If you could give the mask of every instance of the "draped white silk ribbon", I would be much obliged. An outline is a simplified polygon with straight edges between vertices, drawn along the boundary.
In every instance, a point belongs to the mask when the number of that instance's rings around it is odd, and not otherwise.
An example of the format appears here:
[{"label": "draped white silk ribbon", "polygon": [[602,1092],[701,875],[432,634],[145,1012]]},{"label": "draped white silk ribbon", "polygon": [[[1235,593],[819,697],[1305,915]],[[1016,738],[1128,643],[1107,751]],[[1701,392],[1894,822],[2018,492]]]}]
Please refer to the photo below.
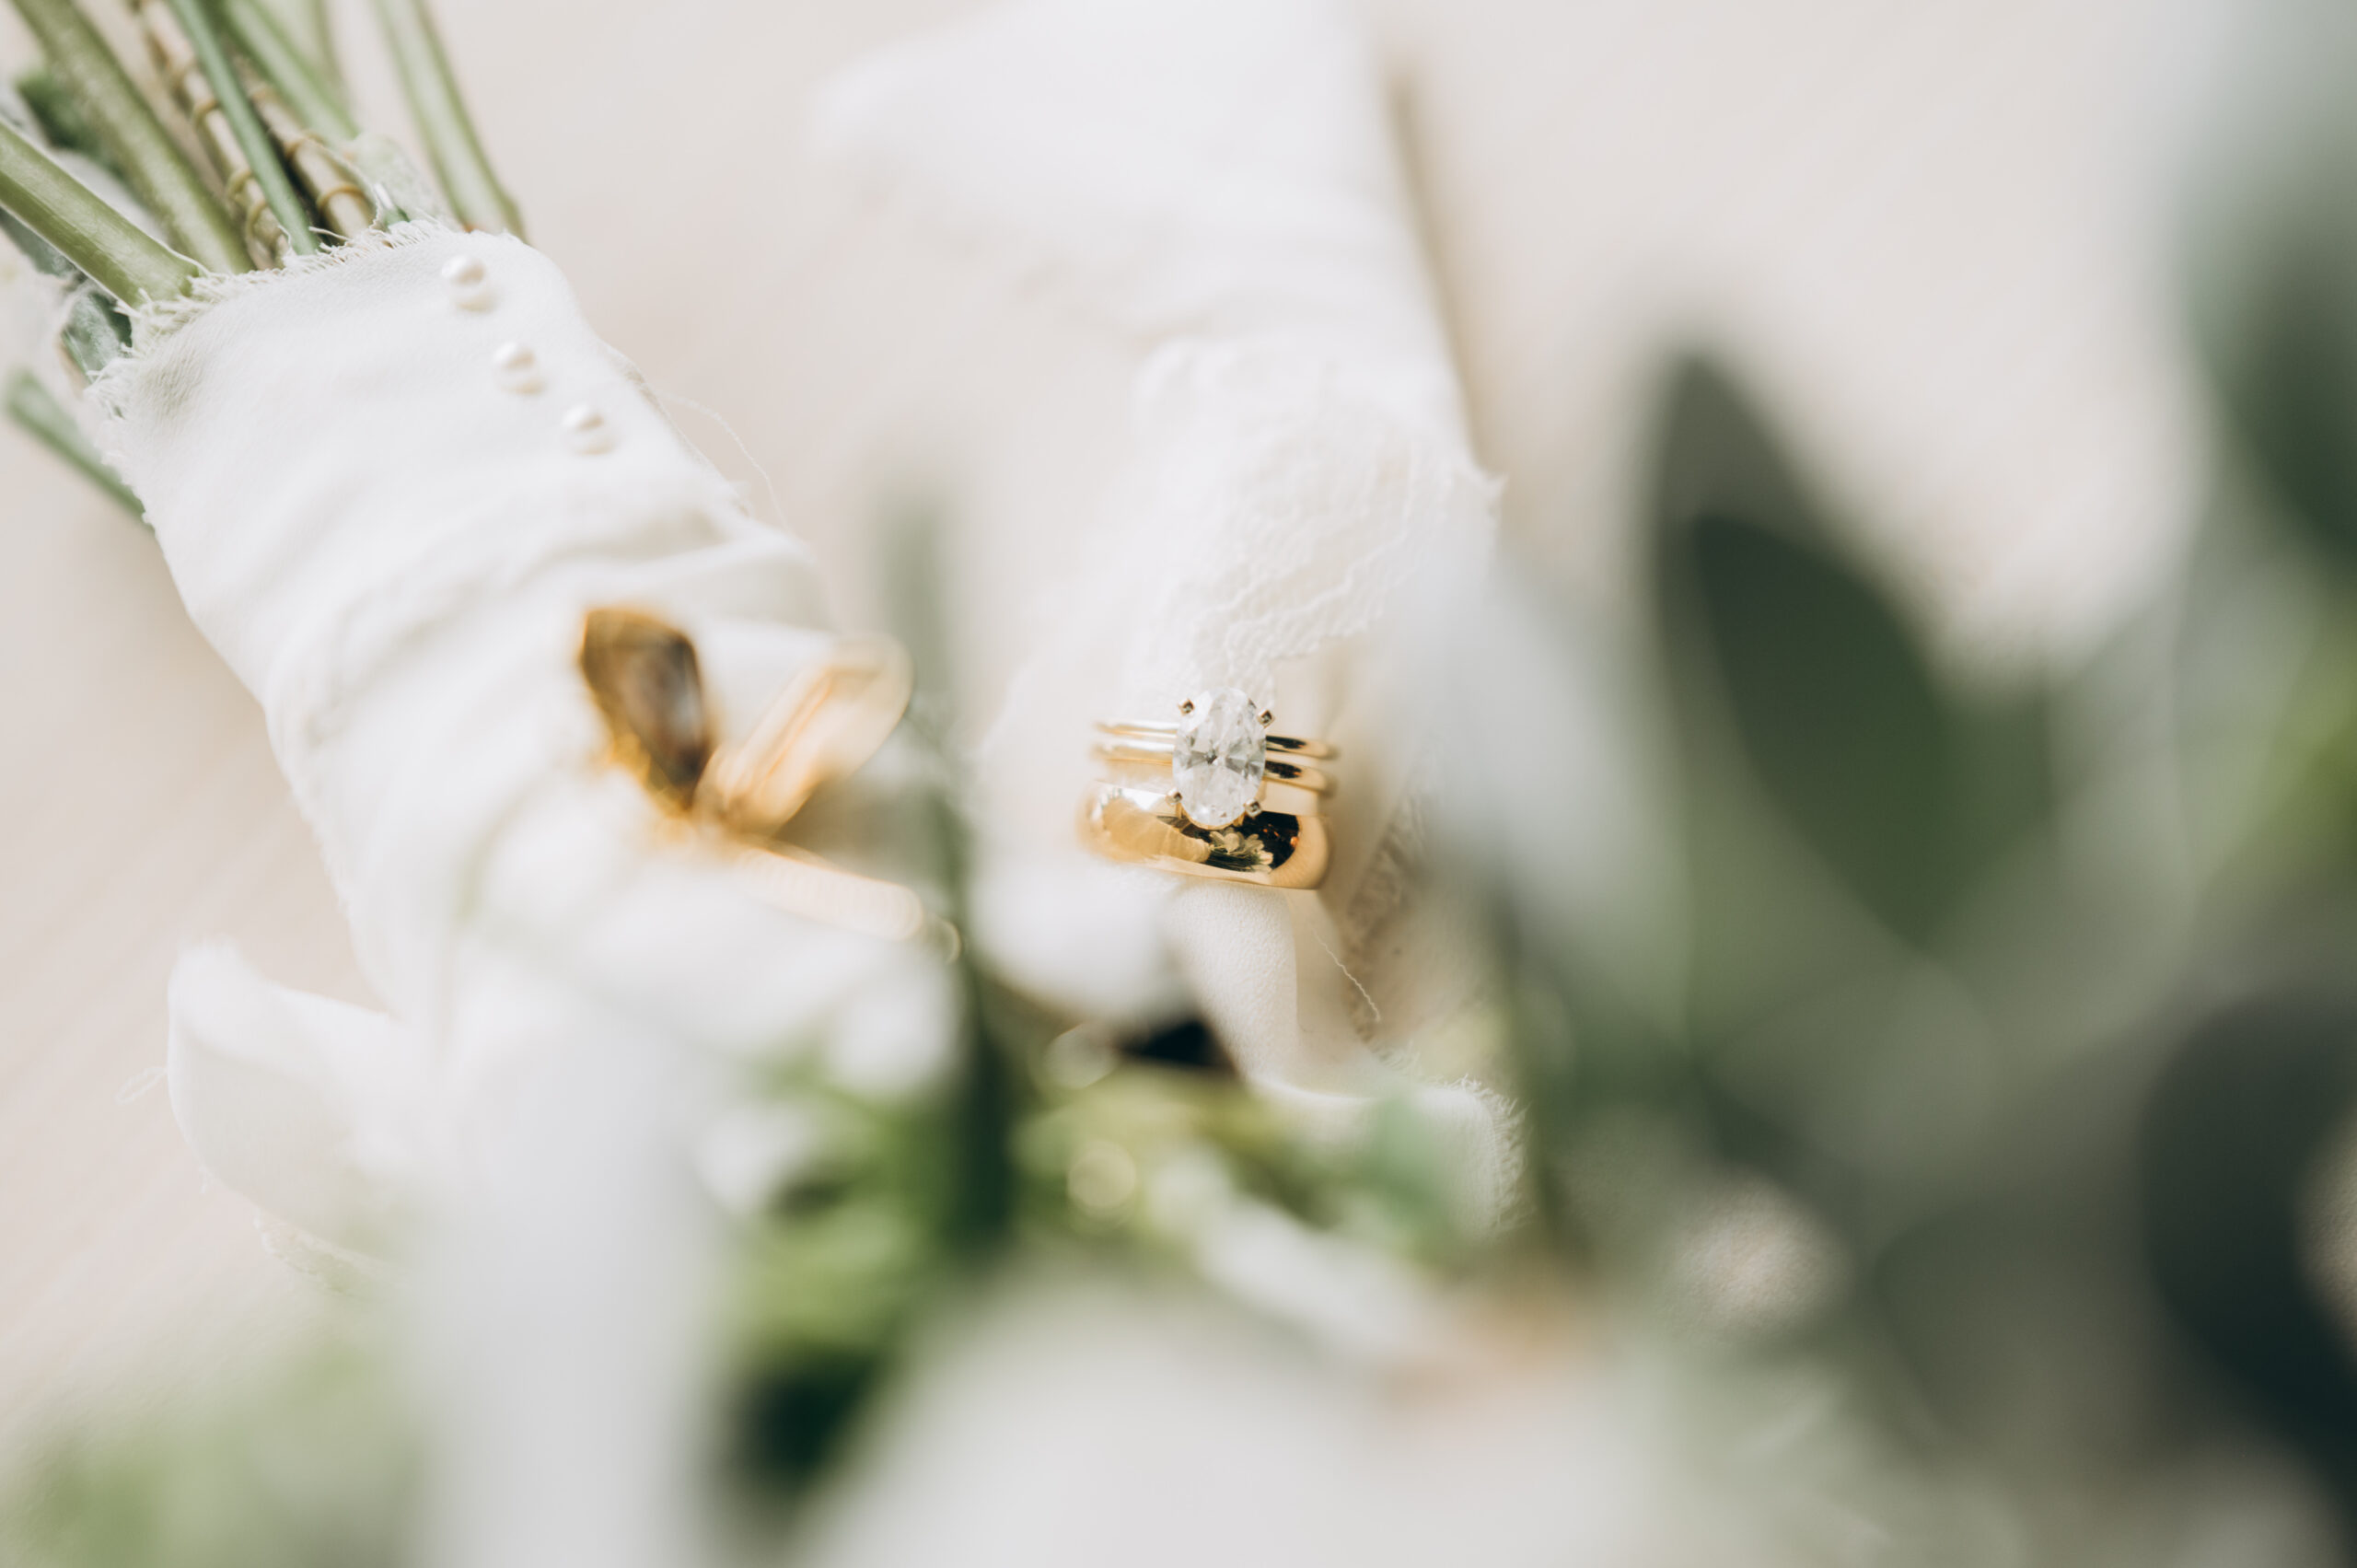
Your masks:
[{"label": "draped white silk ribbon", "polygon": [[813,565],[797,542],[752,518],[723,480],[676,435],[624,361],[595,338],[553,265],[516,240],[411,226],[389,242],[337,251],[322,263],[228,283],[162,322],[92,388],[102,440],[139,493],[192,616],[263,704],[276,754],[333,873],[364,967],[393,1018],[273,992],[226,952],[192,953],[173,983],[170,1083],[185,1131],[215,1174],[329,1243],[367,1249],[389,1209],[422,1185],[466,1186],[543,1077],[541,1065],[572,1051],[585,1013],[632,1035],[736,1056],[822,1048],[907,954],[781,913],[745,893],[719,859],[662,834],[657,810],[625,773],[599,764],[605,732],[574,662],[586,608],[619,602],[654,609],[698,636],[718,723],[739,732],[828,640]]}]

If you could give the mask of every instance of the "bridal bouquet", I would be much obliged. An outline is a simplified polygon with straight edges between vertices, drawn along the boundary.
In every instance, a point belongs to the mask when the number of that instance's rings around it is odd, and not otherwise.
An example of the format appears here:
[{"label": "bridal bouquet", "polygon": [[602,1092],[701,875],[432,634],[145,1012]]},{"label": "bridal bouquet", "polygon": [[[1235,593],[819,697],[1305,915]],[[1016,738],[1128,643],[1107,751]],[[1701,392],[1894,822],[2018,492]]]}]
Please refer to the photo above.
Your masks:
[{"label": "bridal bouquet", "polygon": [[814,556],[750,513],[591,327],[492,171],[419,0],[377,3],[433,177],[347,110],[329,35],[269,0],[137,0],[98,28],[76,0],[15,0],[43,56],[0,105],[0,202],[33,350],[9,388],[12,417],[146,519],[192,619],[259,702],[383,1012],[281,989],[221,944],[186,953],[171,982],[172,1108],[203,1167],[261,1212],[274,1251],[352,1304],[337,1342],[215,1410],[59,1442],[0,1519],[12,1559],[41,1562],[1559,1562],[2144,1561],[2215,1515],[2292,1554],[2332,1537],[2356,1423],[2347,985],[2350,487],[2328,436],[2349,419],[2342,311],[2271,281],[2353,275],[2320,198],[2250,205],[2190,290],[2221,401],[2220,501],[2176,581],[2084,662],[2000,684],[1955,675],[1723,355],[1666,353],[1629,606],[1581,614],[1492,559],[1497,486],[1477,460],[1369,45],[1341,0],[1012,0],[855,64],[820,99],[819,151],[851,179],[1124,345],[1135,362],[1131,441],[1116,492],[1037,565],[1051,604],[986,714],[958,713],[957,498],[878,521],[889,625],[837,630]]},{"label": "bridal bouquet", "polygon": [[[45,53],[0,138],[0,195],[53,344],[15,384],[18,419],[145,517],[194,621],[262,704],[279,761],[333,874],[383,1015],[273,986],[224,946],[192,950],[173,978],[168,1074],[175,1113],[209,1173],[258,1203],[289,1260],[348,1289],[416,1295],[430,1364],[424,1508],[440,1553],[486,1561],[669,1561],[695,1492],[678,1478],[709,1430],[752,1490],[791,1495],[824,1469],[890,1369],[1017,1260],[1093,1259],[1120,1277],[1172,1275],[1361,1358],[1409,1365],[1451,1342],[1452,1288],[1519,1205],[1504,1098],[1476,1082],[1434,1083],[1376,1055],[1332,1003],[1341,969],[1297,1002],[1295,955],[1348,938],[1297,890],[1327,880],[1380,918],[1405,875],[1414,758],[1398,748],[1271,734],[1274,703],[1314,719],[1349,687],[1341,645],[1372,633],[1434,561],[1479,562],[1488,516],[1382,157],[1371,77],[1345,69],[1323,87],[1333,120],[1283,174],[1328,208],[1386,341],[1347,344],[1334,321],[1191,344],[1156,368],[1187,485],[1223,493],[1254,538],[1199,534],[1193,567],[1162,574],[1158,603],[1104,594],[1100,609],[1157,628],[1127,724],[1101,724],[1094,860],[1076,842],[1059,756],[1049,835],[979,830],[996,778],[967,778],[946,748],[938,589],[913,539],[898,639],[831,631],[814,563],[793,539],[756,521],[585,320],[488,168],[422,10],[381,10],[436,180],[343,110],[329,54],[261,4],[144,4],[134,12],[156,71],[145,89],[70,0],[21,6]],[[987,903],[1044,896],[1139,923],[1167,905],[1184,961],[1221,977],[1189,993],[1154,976],[1113,997],[1034,975]],[[1089,760],[1090,711],[1038,706],[1039,751]],[[1277,666],[1325,656],[1319,692],[1278,694]],[[1279,48],[1353,40],[1315,7]],[[1334,815],[1324,808],[1338,749],[1361,768]]]}]

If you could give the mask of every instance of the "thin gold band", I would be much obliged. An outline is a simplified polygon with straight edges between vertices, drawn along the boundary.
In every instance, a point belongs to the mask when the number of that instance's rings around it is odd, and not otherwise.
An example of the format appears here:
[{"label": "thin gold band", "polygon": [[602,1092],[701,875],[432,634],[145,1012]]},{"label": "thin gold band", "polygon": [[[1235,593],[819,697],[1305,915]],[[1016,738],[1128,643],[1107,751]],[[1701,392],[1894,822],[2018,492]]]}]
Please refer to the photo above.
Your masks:
[{"label": "thin gold band", "polygon": [[[1158,741],[1167,745],[1175,742],[1179,727],[1177,724],[1126,721],[1097,721],[1094,727],[1107,736]],[[1268,750],[1317,759],[1330,759],[1334,754],[1332,748],[1316,740],[1279,735],[1266,735],[1262,741]]]},{"label": "thin gold band", "polygon": [[[1119,764],[1152,764],[1168,768],[1173,755],[1174,743],[1108,738],[1092,744],[1092,754],[1099,760]],[[1330,777],[1320,769],[1271,755],[1264,761],[1264,777],[1283,782],[1313,794],[1325,794],[1332,788]]]},{"label": "thin gold band", "polygon": [[[1273,812],[1300,818],[1321,815],[1326,804],[1323,795],[1271,777],[1264,778],[1251,812]],[[1146,763],[1133,761],[1109,763],[1104,779],[1132,792],[1141,790],[1163,796],[1174,795],[1167,761]],[[1249,821],[1250,813],[1240,820]]]}]

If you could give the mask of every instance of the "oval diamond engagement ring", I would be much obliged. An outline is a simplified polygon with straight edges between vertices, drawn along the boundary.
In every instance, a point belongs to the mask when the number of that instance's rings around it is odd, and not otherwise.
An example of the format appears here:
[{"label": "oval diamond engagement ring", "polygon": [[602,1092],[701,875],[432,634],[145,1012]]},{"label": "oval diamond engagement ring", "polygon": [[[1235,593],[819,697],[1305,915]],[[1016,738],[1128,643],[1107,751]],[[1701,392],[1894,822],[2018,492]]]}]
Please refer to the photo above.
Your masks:
[{"label": "oval diamond engagement ring", "polygon": [[1180,704],[1176,723],[1100,722],[1094,753],[1109,773],[1084,796],[1080,826],[1084,842],[1101,855],[1183,874],[1220,877],[1285,889],[1315,888],[1325,873],[1329,854],[1321,805],[1331,781],[1313,761],[1331,758],[1331,749],[1313,740],[1268,733],[1274,716],[1237,689],[1208,691]]}]

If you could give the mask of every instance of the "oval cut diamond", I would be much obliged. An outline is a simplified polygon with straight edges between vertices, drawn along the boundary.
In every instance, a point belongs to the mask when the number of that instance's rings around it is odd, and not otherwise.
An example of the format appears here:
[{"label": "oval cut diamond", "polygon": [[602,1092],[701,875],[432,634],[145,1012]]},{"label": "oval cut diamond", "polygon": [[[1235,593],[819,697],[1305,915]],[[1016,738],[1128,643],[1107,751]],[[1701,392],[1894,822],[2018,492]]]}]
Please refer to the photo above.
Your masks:
[{"label": "oval cut diamond", "polygon": [[1265,768],[1265,738],[1256,704],[1241,691],[1230,688],[1198,694],[1177,727],[1172,752],[1173,774],[1180,805],[1190,819],[1202,828],[1219,828],[1237,820],[1258,798]]}]

